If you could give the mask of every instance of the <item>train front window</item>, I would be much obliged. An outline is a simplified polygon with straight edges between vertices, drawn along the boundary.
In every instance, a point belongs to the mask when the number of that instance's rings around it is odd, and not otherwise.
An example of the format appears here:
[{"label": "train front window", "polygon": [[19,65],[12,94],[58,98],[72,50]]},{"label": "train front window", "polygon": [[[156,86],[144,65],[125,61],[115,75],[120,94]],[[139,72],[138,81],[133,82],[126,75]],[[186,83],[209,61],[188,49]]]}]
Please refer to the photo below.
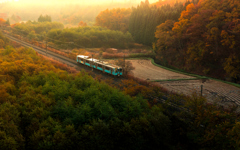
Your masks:
[{"label": "train front window", "polygon": [[118,71],[121,72],[122,72],[122,68],[119,68]]}]

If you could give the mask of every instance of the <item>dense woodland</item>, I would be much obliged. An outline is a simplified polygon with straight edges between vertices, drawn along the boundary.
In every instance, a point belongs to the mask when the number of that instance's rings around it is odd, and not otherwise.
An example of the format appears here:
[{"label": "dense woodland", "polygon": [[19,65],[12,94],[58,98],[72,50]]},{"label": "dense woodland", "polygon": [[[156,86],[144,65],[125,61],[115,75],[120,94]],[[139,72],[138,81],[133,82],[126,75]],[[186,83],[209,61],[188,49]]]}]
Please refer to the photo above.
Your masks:
[{"label": "dense woodland", "polygon": [[[114,83],[110,80],[105,81],[98,77],[93,78],[83,71],[71,75],[63,65],[57,65],[51,61],[47,60],[29,48],[19,47],[12,43],[0,33],[0,141],[1,149],[173,149],[220,150],[239,149],[240,129],[239,114],[235,113],[236,107],[223,108],[215,104],[206,103],[206,99],[196,94],[188,97],[170,93],[162,88],[125,79],[118,83]],[[164,65],[176,67],[188,71],[220,78],[229,77],[237,79],[240,73],[240,54],[239,50],[240,28],[240,2],[235,0],[200,0],[175,3],[171,1],[159,2],[155,4],[150,4],[146,1],[131,9],[122,9],[118,8],[105,10],[99,13],[96,19],[96,24],[102,27],[89,26],[79,18],[75,23],[80,26],[76,28],[64,28],[64,24],[57,22],[49,22],[48,16],[37,17],[41,20],[14,24],[10,25],[9,20],[0,19],[0,24],[7,27],[9,31],[27,38],[32,41],[36,40],[53,43],[60,48],[91,47],[104,47],[129,48],[135,42],[151,45],[156,53],[155,60]],[[159,103],[154,97],[163,97],[169,97],[165,103]],[[75,15],[73,10],[68,16],[60,16],[66,18]],[[171,103],[177,104],[178,108],[171,106]],[[70,17],[74,21],[74,17]]]},{"label": "dense woodland", "polygon": [[[94,26],[96,27],[82,27],[66,29],[61,30],[61,29],[52,30],[48,32],[47,37],[51,40],[48,40],[52,42],[59,46],[69,45],[70,48],[76,48],[74,47],[81,48],[86,48],[84,47],[90,48],[101,47],[105,47],[110,48],[108,47],[123,48],[128,48],[133,44],[133,40],[131,34],[127,32],[128,33],[124,33],[120,31],[116,31],[105,28]],[[70,43],[68,42],[74,42],[72,43],[68,44]]]},{"label": "dense woodland", "polygon": [[[160,1],[154,4],[150,4],[147,0],[136,7],[133,6],[131,16],[124,16],[129,18],[129,30],[135,42],[152,46],[156,53],[155,60],[159,63],[166,66],[173,67],[198,74],[211,76],[222,79],[232,78],[232,81],[239,82],[240,74],[240,55],[239,48],[240,29],[239,31],[240,24],[239,22],[240,6],[239,2],[231,0],[216,0],[212,1],[208,0],[200,0],[186,1],[174,2],[170,0]],[[114,18],[114,14],[109,12],[109,17],[105,17],[99,21],[106,22],[118,22],[123,23],[123,21],[116,20],[109,18]]]},{"label": "dense woodland", "polygon": [[157,51],[156,59],[160,62],[166,65],[170,65],[190,71],[194,71],[206,75],[214,75],[220,77],[228,76],[234,78],[239,78],[240,72],[240,53],[239,48],[240,44],[239,40],[240,36],[240,24],[239,20],[240,16],[240,2],[231,0],[203,0],[196,4],[189,4],[186,9],[187,10],[182,11],[181,15],[177,22],[173,20],[168,20],[164,23],[158,26],[155,35],[157,39],[156,45],[157,47],[156,53]]},{"label": "dense woodland", "polygon": [[[58,66],[40,56],[33,50],[29,48],[18,47],[14,48],[10,42],[0,34],[1,43],[0,52],[0,76],[1,80],[0,85],[0,141],[1,149],[190,149],[207,149],[211,150],[218,149],[237,149],[239,146],[240,130],[240,124],[236,121],[240,118],[234,113],[234,109],[225,110],[218,106],[206,103],[205,99],[196,95],[189,97],[185,97],[174,95],[169,95],[169,102],[162,104],[156,103],[156,100],[150,99],[149,94],[159,96],[167,93],[162,88],[141,85],[131,80],[124,80],[118,85],[114,84],[110,86],[103,81],[99,82],[99,78],[94,79],[84,72],[72,74],[63,70]],[[180,107],[184,105],[184,109],[177,109],[167,104],[170,102],[184,100],[185,104],[181,103]],[[111,87],[115,85],[118,89]]]},{"label": "dense woodland", "polygon": [[180,13],[184,10],[185,10],[185,6],[183,6],[183,3],[175,3],[174,6],[166,5],[164,5],[160,7],[156,7],[156,5],[151,6],[148,1],[144,1],[146,2],[143,2],[135,8],[135,7],[132,8],[132,12],[129,21],[129,31],[132,35],[135,41],[136,42],[144,44],[151,46],[155,40],[154,34],[158,25],[165,22],[168,19],[175,20],[176,22],[179,17],[180,17]]},{"label": "dense woodland", "polygon": [[105,27],[112,30],[118,30],[123,32],[127,32],[128,30],[129,23],[129,19],[132,10],[129,7],[128,9],[122,8],[123,9],[117,8],[119,9],[112,9],[110,10],[108,9],[104,11],[100,12],[96,18],[96,24],[94,25]]},{"label": "dense woodland", "polygon": [[30,40],[41,41],[45,40],[46,41],[54,43],[58,48],[84,48],[88,48],[105,47],[128,48],[133,46],[133,38],[129,32],[124,33],[120,31],[116,31],[101,27],[97,26],[90,27],[85,25],[83,21],[79,23],[79,27],[75,28],[68,28],[62,29],[64,28],[63,24],[56,22],[33,22],[29,21],[25,23],[17,24],[12,25],[12,32],[17,34],[26,37]]},{"label": "dense woodland", "polygon": [[[181,69],[190,72],[222,79],[227,79],[231,78],[233,82],[239,82],[240,73],[239,39],[239,2],[232,0],[197,0],[177,1],[171,0],[161,1],[151,4],[147,1],[141,2],[137,7],[127,8],[113,8],[114,4],[108,9],[99,12],[95,19],[95,24],[104,28],[88,26],[88,21],[83,21],[86,19],[76,19],[76,15],[84,12],[78,5],[68,12],[67,11],[70,5],[61,10],[61,17],[65,18],[71,25],[78,25],[78,28],[69,28],[63,29],[63,25],[60,23],[41,22],[39,17],[39,22],[31,21],[24,23],[11,25],[16,29],[20,29],[22,31],[16,30],[14,32],[28,37],[29,40],[49,41],[55,44],[57,48],[71,49],[74,48],[95,48],[99,47],[106,48],[112,47],[121,49],[132,48],[134,42],[151,46],[156,54],[155,61],[160,64],[170,67]],[[71,20],[77,21],[74,24]],[[92,7],[89,8],[93,11]]]},{"label": "dense woodland", "polygon": [[[33,21],[29,21],[25,23],[18,23],[11,25],[12,28],[12,32],[24,36],[28,36],[31,32],[35,34],[37,36],[46,36],[46,35],[50,30],[55,29],[64,29],[64,25],[62,23],[56,22],[50,22],[46,21],[40,22]],[[39,19],[41,17],[40,15]]]}]

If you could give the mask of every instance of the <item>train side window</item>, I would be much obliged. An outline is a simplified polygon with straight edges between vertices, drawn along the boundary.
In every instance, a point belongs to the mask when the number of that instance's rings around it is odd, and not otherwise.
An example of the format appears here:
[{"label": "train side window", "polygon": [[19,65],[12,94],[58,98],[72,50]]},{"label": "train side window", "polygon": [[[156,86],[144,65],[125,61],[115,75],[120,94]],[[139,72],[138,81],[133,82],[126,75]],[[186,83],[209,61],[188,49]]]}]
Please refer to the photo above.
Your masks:
[{"label": "train side window", "polygon": [[102,68],[102,65],[98,64],[98,67]]},{"label": "train side window", "polygon": [[87,59],[86,62],[86,63],[90,63]]}]

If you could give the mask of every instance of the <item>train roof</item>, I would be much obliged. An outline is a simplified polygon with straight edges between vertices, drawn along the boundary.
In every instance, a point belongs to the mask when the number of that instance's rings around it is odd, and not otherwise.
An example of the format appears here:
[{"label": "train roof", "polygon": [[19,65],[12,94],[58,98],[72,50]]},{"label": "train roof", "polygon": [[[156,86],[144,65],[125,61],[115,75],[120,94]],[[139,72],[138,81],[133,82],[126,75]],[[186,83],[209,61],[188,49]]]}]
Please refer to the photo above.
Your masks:
[{"label": "train roof", "polygon": [[78,55],[76,56],[87,60],[92,62],[92,61],[99,64],[112,68],[122,68],[116,65],[110,64],[107,62],[98,60],[98,59],[91,58],[88,56],[82,55]]},{"label": "train roof", "polygon": [[86,59],[90,57],[89,56],[81,55],[77,55],[77,57],[84,58]]}]

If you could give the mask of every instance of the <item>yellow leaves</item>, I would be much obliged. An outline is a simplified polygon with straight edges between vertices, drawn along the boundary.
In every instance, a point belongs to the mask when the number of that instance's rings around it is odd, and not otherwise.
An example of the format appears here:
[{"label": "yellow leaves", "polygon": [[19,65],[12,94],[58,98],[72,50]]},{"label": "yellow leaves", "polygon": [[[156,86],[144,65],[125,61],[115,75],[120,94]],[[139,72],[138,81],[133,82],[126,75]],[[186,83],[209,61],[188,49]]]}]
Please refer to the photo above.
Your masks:
[{"label": "yellow leaves", "polygon": [[211,44],[207,43],[204,45],[207,47],[211,46]]},{"label": "yellow leaves", "polygon": [[222,30],[221,34],[222,40],[221,41],[222,45],[230,46],[228,47],[232,49],[235,45],[235,38],[234,40],[235,36],[233,35],[229,35],[228,32],[227,32],[224,30]]},{"label": "yellow leaves", "polygon": [[173,26],[172,31],[176,32],[177,33],[182,33],[187,26],[189,22],[189,20],[187,19],[183,19],[178,22],[174,23],[174,28]]},{"label": "yellow leaves", "polygon": [[179,21],[185,19],[190,19],[196,12],[197,14],[197,9],[193,3],[189,4],[186,8],[186,11],[182,11],[181,15],[179,19]]},{"label": "yellow leaves", "polygon": [[6,90],[5,90],[3,86],[0,85],[0,104],[1,104],[7,101],[7,99],[9,96],[9,95]]},{"label": "yellow leaves", "polygon": [[214,35],[218,35],[219,29],[217,27],[213,27],[213,29],[212,27],[210,33]]},{"label": "yellow leaves", "polygon": [[5,43],[1,38],[0,41],[0,49],[4,47],[3,46],[5,45]]},{"label": "yellow leaves", "polygon": [[235,78],[240,74],[240,59],[235,55],[233,54],[231,55],[227,58],[226,59],[224,65],[224,69],[229,76]]}]

